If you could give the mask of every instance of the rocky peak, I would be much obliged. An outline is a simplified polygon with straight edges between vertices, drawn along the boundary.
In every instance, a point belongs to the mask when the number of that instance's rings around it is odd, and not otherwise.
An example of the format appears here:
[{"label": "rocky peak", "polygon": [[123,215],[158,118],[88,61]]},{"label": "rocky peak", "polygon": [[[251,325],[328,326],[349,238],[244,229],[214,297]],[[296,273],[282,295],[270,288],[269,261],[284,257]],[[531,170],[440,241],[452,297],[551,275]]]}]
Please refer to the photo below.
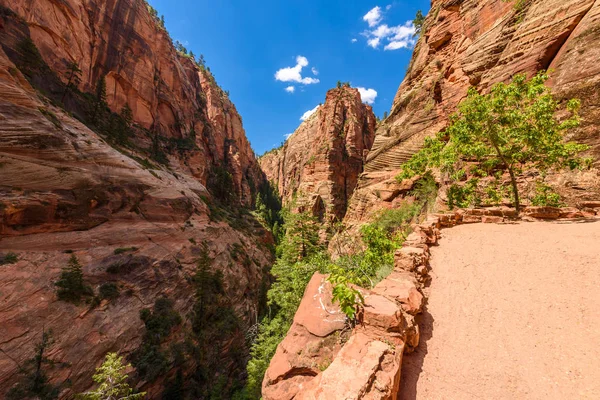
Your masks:
[{"label": "rocky peak", "polygon": [[[596,133],[600,119],[595,111],[600,103],[597,93],[600,85],[600,66],[596,61],[600,53],[600,2],[592,0],[530,0],[524,1],[478,0],[434,0],[427,16],[406,75],[396,94],[389,117],[379,125],[373,146],[365,164],[365,173],[361,178],[350,204],[346,222],[352,223],[367,220],[373,211],[390,205],[402,191],[394,179],[403,164],[420,149],[425,138],[446,128],[449,119],[472,85],[485,92],[495,83],[508,81],[515,74],[524,73],[530,76],[545,68],[552,71],[550,84],[559,98],[579,98],[582,102],[582,123],[571,139],[591,146],[590,154],[597,160],[600,155],[600,141]],[[598,197],[600,184],[596,171],[591,173],[565,174],[553,179],[559,184],[558,190],[571,204]],[[395,196],[379,196],[382,188]],[[580,186],[583,190],[577,191],[569,190],[570,186]]]},{"label": "rocky peak", "polygon": [[282,147],[267,153],[258,160],[268,179],[276,184],[285,202],[289,202],[295,197],[297,201],[297,206],[309,210],[327,224],[340,220],[345,216],[347,204],[354,190],[367,155],[373,143],[376,121],[371,107],[362,103],[358,89],[343,86],[328,91],[325,102],[290,136]]}]

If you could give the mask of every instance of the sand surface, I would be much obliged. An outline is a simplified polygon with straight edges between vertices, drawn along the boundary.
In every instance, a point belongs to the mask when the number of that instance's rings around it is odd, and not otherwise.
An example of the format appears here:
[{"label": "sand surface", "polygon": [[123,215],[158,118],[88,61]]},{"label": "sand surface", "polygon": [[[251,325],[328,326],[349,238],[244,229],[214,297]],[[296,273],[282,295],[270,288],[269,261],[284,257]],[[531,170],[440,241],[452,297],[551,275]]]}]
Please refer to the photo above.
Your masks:
[{"label": "sand surface", "polygon": [[547,223],[537,222],[505,225],[483,224],[465,225],[443,230],[439,247],[432,248],[432,283],[426,290],[429,295],[426,311],[421,320],[421,344],[417,351],[406,356],[402,374],[402,399],[562,399],[600,399],[600,222],[576,223]]}]

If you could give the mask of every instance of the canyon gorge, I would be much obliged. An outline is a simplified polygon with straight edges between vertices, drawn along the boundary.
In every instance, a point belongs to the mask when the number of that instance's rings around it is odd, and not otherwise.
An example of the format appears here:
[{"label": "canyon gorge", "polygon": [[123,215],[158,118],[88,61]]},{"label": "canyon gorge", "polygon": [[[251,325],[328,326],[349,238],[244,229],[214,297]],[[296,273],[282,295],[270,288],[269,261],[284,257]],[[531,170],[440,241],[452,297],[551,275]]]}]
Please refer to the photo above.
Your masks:
[{"label": "canyon gorge", "polygon": [[[0,0],[0,398],[19,386],[38,342],[50,331],[52,338],[44,356],[53,366],[45,372],[59,399],[69,399],[96,386],[92,377],[109,352],[126,357],[131,386],[151,399],[171,398],[292,400],[329,399],[504,398],[537,398],[554,393],[592,399],[600,393],[591,376],[600,372],[597,350],[581,356],[600,322],[594,310],[593,272],[598,260],[593,243],[600,233],[600,0],[432,0],[414,47],[412,58],[389,111],[380,121],[355,87],[342,83],[324,93],[323,103],[279,146],[257,158],[246,135],[239,112],[203,61],[176,46],[153,8],[142,0]],[[483,94],[523,73],[529,78],[546,69],[551,77],[546,83],[561,106],[571,99],[580,100],[579,125],[567,132],[567,139],[587,146],[582,156],[589,160],[585,169],[551,169],[546,175],[527,167],[515,178],[525,206],[519,216],[507,194],[494,203],[453,209],[449,204],[450,184],[441,172],[399,180],[404,165],[423,148],[426,139],[445,133],[471,87]],[[459,340],[445,346],[442,336],[481,334],[474,321],[492,324],[510,320],[511,296],[506,295],[494,310],[508,314],[499,322],[470,309],[462,314],[453,308],[470,274],[504,295],[512,286],[501,263],[511,263],[510,275],[520,283],[516,302],[527,302],[527,283],[544,273],[544,263],[533,262],[539,250],[568,290],[549,277],[530,296],[554,304],[569,322],[553,323],[550,334],[576,335],[574,324],[584,325],[585,339],[574,341],[578,363],[568,364],[577,377],[566,379],[548,372],[561,388],[536,394],[527,391],[546,378],[533,374],[503,392],[488,381],[484,389],[471,387],[467,378],[460,385],[472,395],[435,380],[464,351]],[[86,287],[77,301],[63,301],[55,284],[73,261],[80,264]],[[536,185],[541,175],[560,203],[535,205]],[[576,300],[589,320],[562,306],[584,281]],[[475,280],[464,289],[465,299],[482,307]],[[536,269],[519,278],[515,259],[528,259]],[[499,381],[512,359],[502,353],[494,375]],[[525,326],[528,313],[542,315],[541,302],[515,316]],[[475,262],[495,263],[488,277],[479,264],[466,272]],[[527,246],[527,252],[504,252],[502,246]],[[536,346],[525,338],[511,340],[515,347]],[[352,297],[350,317],[339,293]],[[569,274],[560,268],[564,264],[584,263]],[[344,268],[361,272],[349,278],[339,271]],[[572,244],[560,246],[562,228]],[[485,261],[477,256],[478,248],[487,248]],[[548,352],[561,345],[548,339]],[[495,247],[481,239],[494,236]],[[474,372],[461,369],[461,379]]]}]

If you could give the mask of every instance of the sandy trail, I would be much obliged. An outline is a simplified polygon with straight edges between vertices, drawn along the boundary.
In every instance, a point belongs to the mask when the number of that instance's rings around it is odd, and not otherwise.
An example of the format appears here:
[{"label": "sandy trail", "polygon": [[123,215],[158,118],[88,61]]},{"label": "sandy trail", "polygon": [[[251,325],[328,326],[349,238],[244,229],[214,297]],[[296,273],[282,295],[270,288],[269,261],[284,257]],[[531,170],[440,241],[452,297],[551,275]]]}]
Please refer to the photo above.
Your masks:
[{"label": "sandy trail", "polygon": [[600,399],[600,222],[580,223],[540,223],[507,225],[479,224],[460,226],[442,231],[440,246],[432,249],[432,278],[427,309],[421,322],[421,345],[415,353],[406,356],[402,374],[402,399],[562,399]]}]

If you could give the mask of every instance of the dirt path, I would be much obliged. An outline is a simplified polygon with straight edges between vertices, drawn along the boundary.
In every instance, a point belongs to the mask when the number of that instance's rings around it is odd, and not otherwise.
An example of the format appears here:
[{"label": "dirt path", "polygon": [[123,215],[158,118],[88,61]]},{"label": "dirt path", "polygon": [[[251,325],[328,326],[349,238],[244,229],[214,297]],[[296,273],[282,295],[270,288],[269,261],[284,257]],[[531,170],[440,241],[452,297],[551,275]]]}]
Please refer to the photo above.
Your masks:
[{"label": "dirt path", "polygon": [[475,224],[443,230],[440,246],[432,249],[432,278],[427,309],[421,324],[421,346],[415,353],[406,356],[402,380],[402,399],[545,399],[600,399],[600,222],[587,223],[526,223],[511,225]]}]

